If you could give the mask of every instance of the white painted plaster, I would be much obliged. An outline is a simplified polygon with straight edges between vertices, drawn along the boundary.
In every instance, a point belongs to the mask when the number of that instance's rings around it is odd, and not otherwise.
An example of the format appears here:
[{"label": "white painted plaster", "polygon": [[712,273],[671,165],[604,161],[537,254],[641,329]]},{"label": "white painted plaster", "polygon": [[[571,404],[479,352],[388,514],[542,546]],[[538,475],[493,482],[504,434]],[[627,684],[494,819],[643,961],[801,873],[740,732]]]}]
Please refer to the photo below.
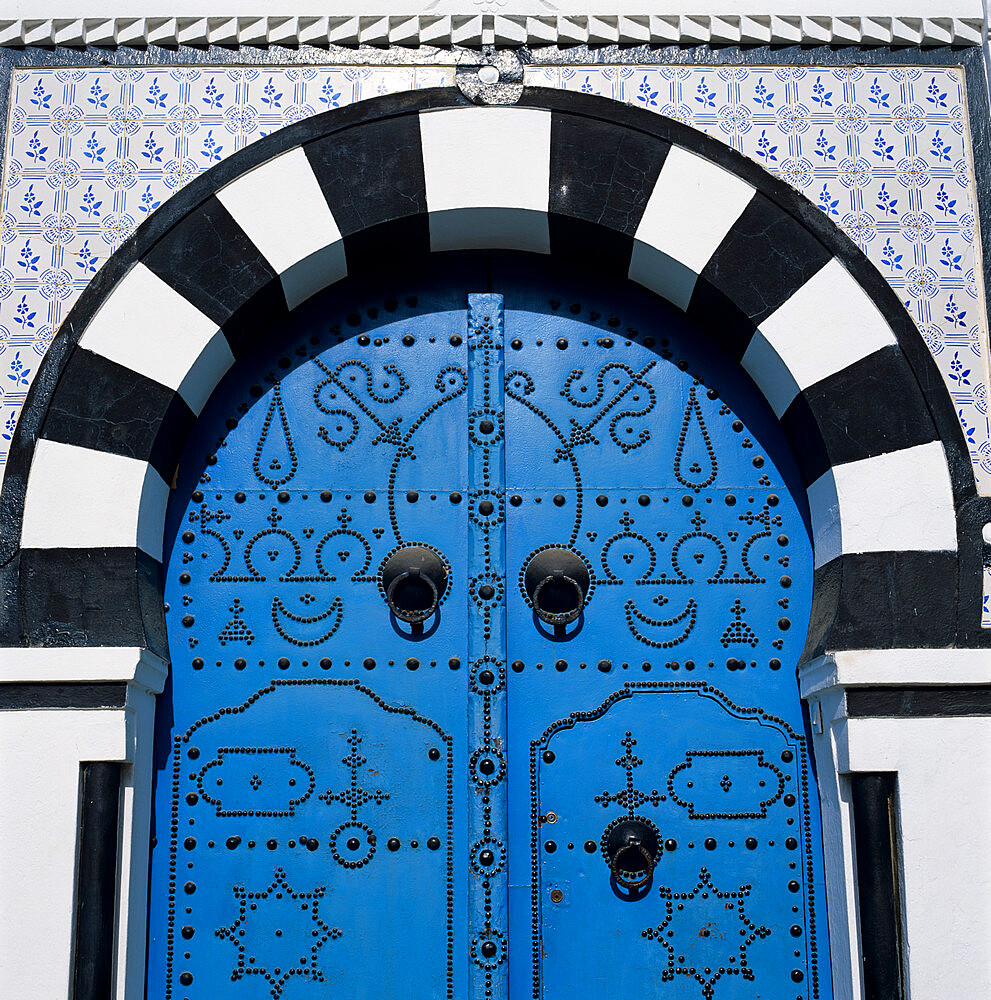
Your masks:
[{"label": "white painted plaster", "polygon": [[797,393],[842,370],[882,348],[897,343],[895,336],[877,308],[839,260],[833,258],[760,325],[742,360],[742,365],[762,391],[777,416],[782,416]]},{"label": "white painted plaster", "polygon": [[597,12],[536,8],[526,4],[496,13],[453,7],[452,11],[392,8],[362,15],[348,11],[304,17],[292,13],[205,16],[180,7],[179,13],[123,16],[97,14],[0,19],[0,46],[69,46],[226,45],[397,46],[562,45],[725,44],[878,45],[981,45],[986,33],[982,11],[972,0],[953,0],[954,5],[972,3],[966,15],[944,14],[944,5],[924,12],[916,0],[907,8],[873,10],[871,15],[850,14],[847,8],[787,6],[754,13],[732,8],[687,15],[665,4],[658,13],[620,12],[613,7]]},{"label": "white painted plaster", "polygon": [[[120,836],[116,1000],[142,997],[147,909],[147,869],[150,829],[155,697],[164,687],[169,665],[148,650],[124,647],[7,649],[0,651],[0,692],[3,683],[129,681],[125,709],[0,711],[0,840],[5,846],[0,859],[0,993],[7,997],[7,987],[25,986],[9,995],[25,998],[67,997],[70,967],[79,771],[81,761],[121,761]],[[54,946],[46,944],[53,967],[39,980],[36,968],[24,968],[16,953],[17,940],[47,941],[52,930]],[[32,884],[31,892],[48,898],[25,911],[2,905],[16,890],[15,880]],[[19,928],[10,948],[5,948],[7,920],[24,916],[27,926]],[[21,814],[45,830],[36,836],[17,822]],[[26,777],[6,773],[26,766]],[[4,871],[4,863],[12,853],[12,871]],[[7,753],[12,743],[18,744],[15,754]],[[13,870],[24,865],[23,875]]]},{"label": "white painted plaster", "polygon": [[121,852],[119,862],[118,935],[116,987],[116,1000],[128,1000],[144,997],[144,984],[148,899],[148,861],[150,845],[152,798],[152,767],[156,694],[162,690],[164,675],[149,684],[130,684],[127,696],[127,716],[131,750],[130,764],[122,768],[120,812]]},{"label": "white painted plaster", "polygon": [[[860,1000],[862,993],[854,841],[849,789],[852,772],[891,772],[896,774],[899,854],[902,879],[907,985],[907,1000],[942,1000],[951,996],[991,997],[991,952],[986,943],[991,935],[991,867],[987,863],[987,844],[991,838],[991,799],[983,791],[982,777],[991,765],[991,717],[910,718],[846,718],[846,685],[839,678],[874,684],[913,684],[940,674],[944,682],[968,684],[987,680],[989,654],[978,650],[892,650],[888,651],[851,651],[822,658],[800,668],[804,697],[825,722],[822,734],[813,734],[822,809],[825,867],[829,890],[830,938],[836,1000]],[[893,667],[899,659],[907,665],[900,676]]]},{"label": "white painted plaster", "polygon": [[[684,14],[685,7],[669,0],[649,4],[650,17],[666,17],[676,24],[679,18],[719,32],[719,20],[747,18],[762,22],[780,18],[842,19],[848,21],[920,18],[983,20],[983,10],[978,0],[941,0],[936,7],[922,0],[906,0],[896,5],[877,0],[864,12],[852,10],[848,2],[821,0],[812,5],[805,0],[777,0],[758,9],[744,0],[722,0],[714,9],[705,4],[693,5],[691,17]],[[258,4],[229,9],[222,15],[205,16],[203,5],[195,0],[173,0],[166,9],[137,0],[27,0],[5,0],[3,18],[36,20],[55,17],[66,21],[101,18],[180,20],[187,22],[205,22],[201,30],[222,28],[225,22],[233,20],[249,24],[260,19]],[[543,23],[546,33],[554,30],[558,22],[574,22],[573,31],[596,32],[596,21],[603,22],[599,30],[607,30],[618,18],[634,22],[625,29],[635,37],[634,27],[649,20],[644,5],[634,6],[614,0],[599,0],[593,5],[572,0],[551,5],[533,0],[507,0],[499,5],[497,16],[463,0],[439,0],[429,6],[429,14],[436,20],[470,22],[477,19],[480,33],[485,23],[520,17]],[[264,14],[290,23],[289,38],[298,36],[309,23],[329,16],[335,23],[361,20],[368,31],[376,30],[376,22],[383,21],[386,42],[393,22],[399,23],[424,13],[424,5],[410,0],[393,0],[364,7],[333,2],[322,5],[319,10],[302,10],[290,0],[275,0],[264,5]]]},{"label": "white painted plaster", "polygon": [[[23,548],[137,547],[161,561],[165,511],[168,500],[168,486],[148,463],[135,459],[39,438],[35,448],[25,499],[21,538]],[[108,511],[107,499],[110,495],[116,500],[113,514]]]},{"label": "white painted plaster", "polygon": [[991,839],[991,796],[987,796],[985,776],[991,768],[991,718],[955,718],[846,719],[848,766],[851,771],[892,771],[897,773],[909,1000],[945,1000],[949,997],[991,997],[991,876],[987,846]]},{"label": "white painted plaster", "polygon": [[212,321],[143,264],[137,263],[131,268],[93,317],[80,339],[81,346],[142,374],[180,393],[195,413],[199,414],[216,384],[234,361],[224,335]]},{"label": "white painted plaster", "polygon": [[432,251],[484,249],[510,249],[545,254],[550,252],[547,213],[509,209],[467,208],[431,213],[429,217],[430,242]]},{"label": "white painted plaster", "polygon": [[828,722],[843,710],[844,696],[842,690],[824,693],[818,705],[824,724],[822,733],[813,733],[812,750],[815,755],[820,804],[828,926],[834,1000],[862,1000],[862,972],[859,943],[860,939],[854,854],[854,839],[849,781],[839,773],[837,766],[837,729]]},{"label": "white painted plaster", "polygon": [[124,710],[36,710],[0,712],[0,845],[0,982],[3,996],[23,1000],[63,1000],[69,996],[69,976],[72,941],[80,761],[123,761],[128,756]]},{"label": "white painted plaster", "polygon": [[900,685],[960,685],[991,684],[991,651],[984,649],[920,649],[846,650],[819,657],[802,664],[798,669],[802,698],[809,698],[821,691],[836,687]]},{"label": "white painted plaster", "polygon": [[244,174],[218,191],[217,196],[280,277],[289,309],[294,308],[321,289],[346,276],[347,270],[342,236],[302,147],[297,147]]},{"label": "white painted plaster", "polygon": [[550,165],[550,113],[542,110],[503,108],[471,108],[423,112],[419,116],[431,244],[433,250],[493,248],[518,249],[546,253],[550,252],[546,216],[549,200],[548,184]]},{"label": "white painted plaster", "polygon": [[168,670],[168,663],[149,651],[135,647],[17,647],[0,649],[0,683],[91,682],[137,681],[157,693],[162,689]]},{"label": "white painted plaster", "polygon": [[843,553],[910,550],[956,551],[956,522],[951,485],[942,443],[937,441],[834,467],[807,488],[813,523],[815,566],[822,566]]},{"label": "white painted plaster", "polygon": [[629,273],[631,279],[661,295],[683,310],[687,309],[697,277],[755,194],[754,188],[718,165],[677,146],[671,146],[636,233]]}]

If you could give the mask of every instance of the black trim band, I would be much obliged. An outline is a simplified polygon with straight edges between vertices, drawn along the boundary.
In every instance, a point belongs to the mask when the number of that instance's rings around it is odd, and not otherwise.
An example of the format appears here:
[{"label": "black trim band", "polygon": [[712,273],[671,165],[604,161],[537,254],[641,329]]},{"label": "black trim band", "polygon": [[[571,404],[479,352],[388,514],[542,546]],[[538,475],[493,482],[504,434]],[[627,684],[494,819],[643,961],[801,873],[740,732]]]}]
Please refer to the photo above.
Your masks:
[{"label": "black trim band", "polygon": [[103,548],[99,549],[25,549],[20,552],[19,595],[20,599],[22,639],[28,646],[142,646],[163,657],[167,657],[167,649],[161,563],[141,550],[128,548]]},{"label": "black trim band", "polygon": [[857,649],[936,648],[950,647],[958,643],[958,556],[953,552],[910,550],[845,554],[815,570],[813,612],[804,654],[805,658],[836,650]]},{"label": "black trim band", "polygon": [[126,704],[127,683],[107,682],[92,683],[88,682],[46,683],[19,682],[0,685],[0,710],[121,708]]},{"label": "black trim band", "polygon": [[[896,393],[885,394],[883,402],[876,397],[878,384],[912,385],[911,369],[899,345],[890,345],[807,388],[796,397],[782,416],[781,423],[791,444],[806,486],[814,482],[833,466],[874,457],[885,452],[912,447],[938,440],[937,430],[929,414],[920,412],[913,398]],[[862,433],[869,425],[871,433]]]},{"label": "black trim band", "polygon": [[215,197],[209,197],[193,212],[186,215],[141,258],[142,262],[223,330],[235,357],[257,332],[284,317],[288,311],[278,276],[226,209]]},{"label": "black trim band", "polygon": [[166,482],[170,481],[175,469],[169,446],[174,440],[186,440],[196,418],[182,396],[139,373],[77,346],[54,394],[44,427],[45,439],[125,456],[149,462]]},{"label": "black trim band", "polygon": [[959,686],[910,686],[846,689],[847,716],[851,718],[891,717],[938,718],[973,716],[991,716],[991,685],[963,685]]}]

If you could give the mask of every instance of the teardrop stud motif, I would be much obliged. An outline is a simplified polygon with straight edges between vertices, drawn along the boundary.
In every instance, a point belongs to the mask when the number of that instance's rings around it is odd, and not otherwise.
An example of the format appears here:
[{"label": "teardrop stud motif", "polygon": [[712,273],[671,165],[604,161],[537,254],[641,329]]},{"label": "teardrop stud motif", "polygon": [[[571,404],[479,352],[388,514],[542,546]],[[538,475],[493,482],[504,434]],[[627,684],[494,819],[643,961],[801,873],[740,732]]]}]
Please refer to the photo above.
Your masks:
[{"label": "teardrop stud motif", "polygon": [[[705,424],[700,405],[697,398],[696,388],[693,384],[689,389],[689,396],[682,423],[674,463],[674,475],[679,483],[697,493],[709,486],[715,481],[718,469],[717,460],[708,430]],[[702,478],[706,471],[702,464],[702,447],[707,455],[708,474],[706,478]],[[682,467],[683,459],[691,462],[686,474]]]},{"label": "teardrop stud motif", "polygon": [[[253,471],[259,480],[269,486],[275,488],[288,483],[296,474],[298,462],[281,394],[280,386],[276,383],[273,393],[273,397],[265,417],[261,434],[256,446],[253,464]],[[278,429],[273,432],[273,425],[277,419]]]}]

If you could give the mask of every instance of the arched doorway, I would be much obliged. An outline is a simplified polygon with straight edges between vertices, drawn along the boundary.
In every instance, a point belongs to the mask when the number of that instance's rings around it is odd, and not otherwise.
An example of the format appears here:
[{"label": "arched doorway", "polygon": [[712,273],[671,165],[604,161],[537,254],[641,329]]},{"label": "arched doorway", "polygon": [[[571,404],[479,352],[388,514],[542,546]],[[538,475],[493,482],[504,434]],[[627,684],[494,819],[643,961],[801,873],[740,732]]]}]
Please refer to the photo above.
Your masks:
[{"label": "arched doorway", "polygon": [[187,446],[169,509],[165,569],[171,681],[159,704],[147,996],[206,998],[230,989],[275,998],[345,986],[353,996],[541,997],[638,995],[664,981],[674,996],[830,996],[818,809],[794,671],[804,644],[813,593],[808,511],[796,466],[774,414],[733,359],[685,315],[631,284],[569,273],[527,257],[444,254],[422,275],[354,281],[301,307],[236,365],[212,397]]},{"label": "arched doorway", "polygon": [[[251,146],[198,178],[161,209],[108,261],[75,306],[44,359],[15,432],[0,500],[0,555],[8,584],[1,638],[12,648],[59,646],[57,661],[106,664],[100,675],[127,682],[129,744],[135,762],[122,797],[119,931],[120,963],[129,990],[140,990],[145,975],[147,823],[150,814],[151,702],[166,672],[161,530],[170,486],[192,424],[229,368],[257,348],[253,336],[283,322],[300,301],[343,279],[424,260],[434,252],[455,249],[542,249],[554,261],[632,278],[689,314],[744,368],[770,406],[797,458],[809,503],[815,554],[812,617],[802,661],[813,671],[842,653],[900,663],[901,650],[986,645],[980,626],[983,501],[977,497],[960,428],[948,397],[928,390],[939,378],[918,331],[882,278],[826,217],[757,166],[677,122],[585,95],[526,88],[514,108],[469,107],[460,91],[434,90],[383,98],[299,122]],[[858,957],[850,842],[834,796],[827,823],[833,975],[842,990]],[[490,289],[488,280],[465,283],[451,309],[464,309],[468,289]],[[63,677],[39,651],[39,677]],[[827,752],[820,760],[835,779],[839,759]]]}]

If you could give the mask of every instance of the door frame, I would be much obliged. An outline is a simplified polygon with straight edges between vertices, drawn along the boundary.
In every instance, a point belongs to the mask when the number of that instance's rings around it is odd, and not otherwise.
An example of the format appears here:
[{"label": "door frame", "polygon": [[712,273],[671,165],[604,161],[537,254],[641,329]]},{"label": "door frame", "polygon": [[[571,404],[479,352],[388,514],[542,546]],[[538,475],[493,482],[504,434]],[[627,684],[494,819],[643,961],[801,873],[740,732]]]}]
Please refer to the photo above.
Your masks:
[{"label": "door frame", "polygon": [[[816,567],[811,628],[799,671],[810,712],[821,785],[834,985],[838,999],[859,992],[860,966],[851,817],[843,775],[866,768],[851,750],[846,688],[913,684],[984,684],[991,633],[981,630],[983,525],[991,519],[991,501],[978,495],[963,434],[923,338],[888,284],[834,223],[798,193],[738,153],[681,123],[590,95],[524,87],[513,106],[476,107],[456,88],[440,88],[375,99],[301,121],[253,144],[200,176],[155,212],[104,266],[72,309],[39,368],[15,432],[0,500],[0,556],[7,601],[0,623],[4,682],[45,687],[40,707],[72,707],[79,759],[123,762],[117,872],[119,883],[116,996],[138,998],[143,990],[151,746],[155,697],[168,675],[160,559],[168,485],[195,416],[255,333],[331,283],[372,268],[398,267],[427,253],[463,249],[507,249],[550,254],[564,262],[630,278],[687,312],[735,357],[771,405],[800,459],[811,509]],[[58,883],[51,896],[73,907],[73,887]]]}]

